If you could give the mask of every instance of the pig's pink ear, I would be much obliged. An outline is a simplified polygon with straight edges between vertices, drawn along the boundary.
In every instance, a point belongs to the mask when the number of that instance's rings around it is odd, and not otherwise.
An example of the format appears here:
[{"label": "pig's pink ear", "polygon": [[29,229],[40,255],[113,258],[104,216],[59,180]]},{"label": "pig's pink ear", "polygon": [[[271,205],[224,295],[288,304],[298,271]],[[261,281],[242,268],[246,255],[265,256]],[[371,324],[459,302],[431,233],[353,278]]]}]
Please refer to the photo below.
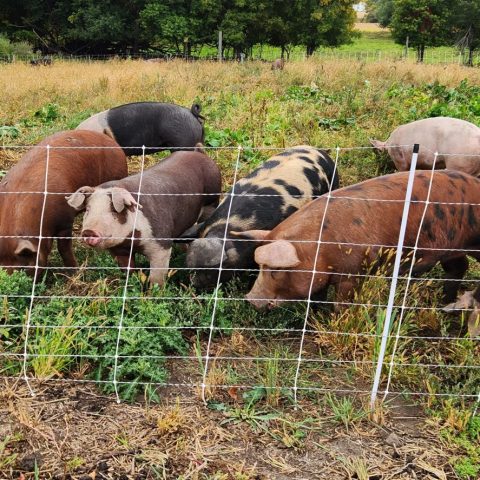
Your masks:
[{"label": "pig's pink ear", "polygon": [[87,197],[93,193],[94,188],[89,186],[83,186],[74,193],[69,196],[66,196],[67,203],[73,208],[78,211],[85,209],[85,205]]},{"label": "pig's pink ear", "polygon": [[382,151],[386,149],[386,142],[384,142],[377,140],[373,139],[369,139],[370,142],[373,147],[378,150]]},{"label": "pig's pink ear", "polygon": [[126,189],[117,187],[113,187],[111,190],[112,199],[112,203],[114,208],[116,212],[120,213],[127,207],[137,207],[137,205],[140,210],[143,207],[138,203],[137,203],[131,194]]},{"label": "pig's pink ear", "polygon": [[14,253],[18,256],[21,255],[27,255],[29,256],[37,253],[37,251],[38,247],[33,244],[30,240],[22,239],[17,243],[17,246]]},{"label": "pig's pink ear", "polygon": [[264,265],[271,268],[290,268],[298,266],[300,263],[295,247],[292,243],[285,240],[279,240],[260,247],[255,250],[255,262],[260,265]]},{"label": "pig's pink ear", "polygon": [[257,240],[261,241],[265,239],[271,231],[267,230],[250,230],[242,232],[234,231],[229,232],[230,235],[237,238],[252,240]]}]

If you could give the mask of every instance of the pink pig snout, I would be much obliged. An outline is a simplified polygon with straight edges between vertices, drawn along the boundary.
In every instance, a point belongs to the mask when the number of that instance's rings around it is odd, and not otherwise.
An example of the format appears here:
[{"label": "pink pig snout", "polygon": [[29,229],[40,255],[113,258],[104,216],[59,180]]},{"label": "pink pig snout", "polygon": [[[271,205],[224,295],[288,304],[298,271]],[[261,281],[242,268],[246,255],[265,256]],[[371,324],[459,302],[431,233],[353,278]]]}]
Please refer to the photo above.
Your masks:
[{"label": "pink pig snout", "polygon": [[83,230],[82,233],[83,241],[88,245],[93,247],[98,245],[102,239],[102,237],[99,233],[94,231],[95,230]]},{"label": "pink pig snout", "polygon": [[245,297],[249,303],[253,305],[255,309],[260,310],[268,309],[269,310],[273,308],[274,306],[274,301],[272,300],[265,299],[256,297],[256,295],[251,292],[249,292]]}]

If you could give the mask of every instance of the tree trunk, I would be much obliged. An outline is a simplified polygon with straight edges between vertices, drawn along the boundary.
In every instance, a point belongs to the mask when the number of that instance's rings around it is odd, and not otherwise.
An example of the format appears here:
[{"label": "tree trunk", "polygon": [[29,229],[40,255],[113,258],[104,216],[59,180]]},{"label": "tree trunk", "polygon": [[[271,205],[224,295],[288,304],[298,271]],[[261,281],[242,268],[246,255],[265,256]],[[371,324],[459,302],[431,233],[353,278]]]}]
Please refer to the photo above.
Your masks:
[{"label": "tree trunk", "polygon": [[474,49],[473,47],[469,47],[469,53],[468,57],[467,66],[473,67],[473,59]]},{"label": "tree trunk", "polygon": [[308,57],[312,56],[315,50],[315,46],[313,45],[307,45],[306,48],[306,53],[307,57]]},{"label": "tree trunk", "polygon": [[425,45],[421,45],[417,47],[417,62],[419,63],[423,63],[424,59]]}]

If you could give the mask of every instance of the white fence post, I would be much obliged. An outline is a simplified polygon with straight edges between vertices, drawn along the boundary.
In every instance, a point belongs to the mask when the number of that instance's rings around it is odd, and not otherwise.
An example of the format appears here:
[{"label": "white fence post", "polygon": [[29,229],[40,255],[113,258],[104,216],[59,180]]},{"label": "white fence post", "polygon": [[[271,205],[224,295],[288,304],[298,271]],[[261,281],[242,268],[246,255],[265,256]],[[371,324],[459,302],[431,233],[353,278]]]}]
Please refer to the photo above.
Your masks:
[{"label": "white fence post", "polygon": [[413,150],[412,158],[405,197],[405,201],[399,235],[392,278],[383,329],[382,338],[371,395],[370,406],[372,410],[374,409],[379,387],[386,349],[391,323],[399,272],[405,235],[407,225],[413,187],[415,170],[417,162],[419,149],[419,144],[415,144]]}]

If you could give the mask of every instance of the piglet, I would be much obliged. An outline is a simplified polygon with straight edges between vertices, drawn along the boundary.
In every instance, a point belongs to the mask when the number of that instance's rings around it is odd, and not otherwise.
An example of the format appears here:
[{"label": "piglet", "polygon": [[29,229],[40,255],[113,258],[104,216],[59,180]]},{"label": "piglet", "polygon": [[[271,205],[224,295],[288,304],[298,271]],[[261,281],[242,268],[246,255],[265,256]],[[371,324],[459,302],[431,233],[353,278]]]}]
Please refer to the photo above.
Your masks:
[{"label": "piglet", "polygon": [[221,187],[221,174],[216,164],[206,155],[198,151],[188,152],[180,151],[174,153],[158,164],[146,170],[141,174],[133,175],[118,181],[104,183],[96,188],[83,187],[67,198],[68,204],[78,211],[85,210],[82,231],[82,237],[87,245],[100,249],[108,249],[115,258],[121,267],[133,267],[132,255],[137,252],[144,254],[150,261],[150,282],[162,285],[168,269],[171,252],[172,240],[180,235],[198,220],[204,208],[215,207],[218,203]]},{"label": "piglet", "polygon": [[[24,269],[31,273],[38,260],[38,267],[45,267],[56,236],[59,251],[66,267],[73,267],[77,265],[72,248],[72,227],[76,211],[65,202],[64,195],[73,192],[82,185],[94,186],[109,180],[120,179],[128,174],[126,158],[118,144],[108,136],[96,132],[77,130],[56,133],[30,149],[7,174],[0,183],[0,263],[10,274],[13,269]],[[48,172],[45,171],[48,157]],[[47,154],[47,144],[51,147]]]}]

